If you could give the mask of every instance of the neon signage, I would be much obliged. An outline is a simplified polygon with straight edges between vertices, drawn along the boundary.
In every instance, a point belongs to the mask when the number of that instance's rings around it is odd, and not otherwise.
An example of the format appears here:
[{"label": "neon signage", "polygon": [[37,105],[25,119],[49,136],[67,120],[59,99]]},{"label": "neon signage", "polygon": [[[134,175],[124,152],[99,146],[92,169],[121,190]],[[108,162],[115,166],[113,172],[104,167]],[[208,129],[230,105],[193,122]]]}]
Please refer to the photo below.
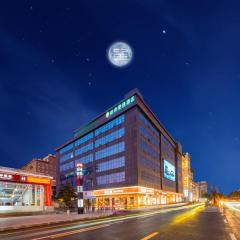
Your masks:
[{"label": "neon signage", "polygon": [[129,105],[133,102],[135,101],[135,96],[133,96],[123,101],[116,106],[114,107],[105,114],[106,118],[110,117],[110,116],[119,111],[123,109]]}]

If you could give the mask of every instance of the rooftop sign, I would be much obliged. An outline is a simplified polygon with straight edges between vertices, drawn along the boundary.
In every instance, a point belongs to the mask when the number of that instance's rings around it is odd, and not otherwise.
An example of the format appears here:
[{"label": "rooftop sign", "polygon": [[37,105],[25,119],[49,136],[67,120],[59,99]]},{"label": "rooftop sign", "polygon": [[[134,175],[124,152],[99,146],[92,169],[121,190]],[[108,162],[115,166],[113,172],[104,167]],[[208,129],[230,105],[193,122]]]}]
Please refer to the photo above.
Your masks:
[{"label": "rooftop sign", "polygon": [[106,117],[107,118],[114,114],[115,113],[123,109],[127,106],[131,104],[131,103],[135,101],[135,96],[132,96],[127,99],[123,101],[111,109],[112,110],[107,111],[105,115]]}]

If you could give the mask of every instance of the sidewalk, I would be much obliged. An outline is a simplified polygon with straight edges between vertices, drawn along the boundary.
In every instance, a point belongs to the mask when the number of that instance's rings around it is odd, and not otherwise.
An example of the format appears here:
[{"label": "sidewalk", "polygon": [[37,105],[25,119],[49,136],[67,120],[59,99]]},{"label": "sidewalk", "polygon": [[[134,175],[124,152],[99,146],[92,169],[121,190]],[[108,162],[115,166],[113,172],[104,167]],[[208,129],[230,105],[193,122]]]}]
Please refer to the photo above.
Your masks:
[{"label": "sidewalk", "polygon": [[32,216],[26,216],[10,217],[0,218],[0,232],[3,231],[9,231],[19,229],[32,227],[37,226],[42,226],[52,224],[68,222],[82,220],[86,220],[100,218],[109,216],[113,215],[113,211],[105,211],[105,212],[98,213],[100,212],[82,214],[78,215],[77,213],[71,213],[68,215],[67,213],[57,214],[38,215]]}]

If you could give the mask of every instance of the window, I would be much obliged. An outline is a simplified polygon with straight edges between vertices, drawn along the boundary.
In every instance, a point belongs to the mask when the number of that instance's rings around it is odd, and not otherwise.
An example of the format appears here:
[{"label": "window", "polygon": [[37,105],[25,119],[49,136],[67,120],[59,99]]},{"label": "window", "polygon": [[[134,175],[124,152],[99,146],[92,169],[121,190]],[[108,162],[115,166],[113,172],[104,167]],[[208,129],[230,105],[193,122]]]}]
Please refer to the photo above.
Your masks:
[{"label": "window", "polygon": [[115,140],[122,137],[124,135],[125,129],[123,128],[120,129],[115,131],[103,137],[96,140],[95,143],[95,147],[98,147],[105,144]]},{"label": "window", "polygon": [[97,172],[100,172],[107,171],[107,170],[119,168],[125,166],[125,157],[123,156],[118,158],[117,158],[109,161],[98,164],[97,165]]},{"label": "window", "polygon": [[74,161],[70,162],[60,165],[60,172],[61,172],[74,168],[74,162],[72,162]]},{"label": "window", "polygon": [[75,163],[76,164],[80,162],[81,163],[86,164],[93,161],[93,154],[89,154],[89,155],[83,157],[76,160]]},{"label": "window", "polygon": [[75,149],[75,154],[76,156],[91,150],[93,149],[93,143],[92,142],[88,144],[76,150]]},{"label": "window", "polygon": [[93,138],[93,132],[90,133],[79,139],[74,142],[74,146],[78,146],[87,141],[88,141],[88,140]]},{"label": "window", "polygon": [[125,145],[124,141],[121,142],[116,144],[109,147],[103,149],[95,153],[95,160],[97,160],[113,155],[124,151],[125,149]]},{"label": "window", "polygon": [[124,122],[124,115],[120,115],[120,116],[113,120],[105,124],[101,127],[95,130],[95,136],[101,135],[100,134],[105,132],[114,127],[119,125]]},{"label": "window", "polygon": [[158,177],[148,173],[149,172],[143,171],[141,171],[141,178],[146,181],[152,183],[156,184],[160,184],[160,176]]},{"label": "window", "polygon": [[60,149],[59,153],[60,151],[60,154],[62,154],[68,151],[73,148],[73,143],[70,144],[61,149]]},{"label": "window", "polygon": [[152,135],[147,129],[142,126],[140,128],[140,133],[152,143],[157,147],[159,147],[159,143]]},{"label": "window", "polygon": [[165,157],[170,159],[174,161],[175,161],[175,151],[173,147],[170,142],[169,142],[165,136],[161,135],[162,147],[162,152],[164,156]]},{"label": "window", "polygon": [[149,168],[154,171],[156,172],[160,172],[160,164],[159,162],[157,163],[153,161],[142,156],[141,155],[140,161],[141,165],[147,168]]},{"label": "window", "polygon": [[158,131],[153,125],[154,124],[152,124],[145,118],[143,114],[140,114],[140,119],[153,133],[157,136],[159,136],[159,132]]},{"label": "window", "polygon": [[63,156],[61,156],[59,160],[61,161],[59,162],[63,162],[70,159],[74,157],[74,156],[73,152],[71,152]]},{"label": "window", "polygon": [[107,175],[97,177],[97,185],[102,185],[114,183],[123,182],[125,181],[125,172],[117,172],[119,173],[115,173]]},{"label": "window", "polygon": [[142,139],[141,138],[141,142],[140,145],[143,152],[156,159],[159,159],[159,153],[148,144]]}]

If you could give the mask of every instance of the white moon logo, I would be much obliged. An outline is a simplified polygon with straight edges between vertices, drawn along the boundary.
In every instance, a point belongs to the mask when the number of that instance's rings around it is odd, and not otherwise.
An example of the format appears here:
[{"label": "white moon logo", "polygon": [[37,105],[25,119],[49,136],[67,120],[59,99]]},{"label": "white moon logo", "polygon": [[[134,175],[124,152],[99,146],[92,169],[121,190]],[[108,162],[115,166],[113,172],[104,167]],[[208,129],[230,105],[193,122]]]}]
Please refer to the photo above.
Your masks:
[{"label": "white moon logo", "polygon": [[115,42],[109,47],[108,52],[107,51],[109,61],[115,66],[119,67],[123,67],[127,65],[131,62],[133,56],[133,52],[131,48],[127,43],[123,42]]}]

